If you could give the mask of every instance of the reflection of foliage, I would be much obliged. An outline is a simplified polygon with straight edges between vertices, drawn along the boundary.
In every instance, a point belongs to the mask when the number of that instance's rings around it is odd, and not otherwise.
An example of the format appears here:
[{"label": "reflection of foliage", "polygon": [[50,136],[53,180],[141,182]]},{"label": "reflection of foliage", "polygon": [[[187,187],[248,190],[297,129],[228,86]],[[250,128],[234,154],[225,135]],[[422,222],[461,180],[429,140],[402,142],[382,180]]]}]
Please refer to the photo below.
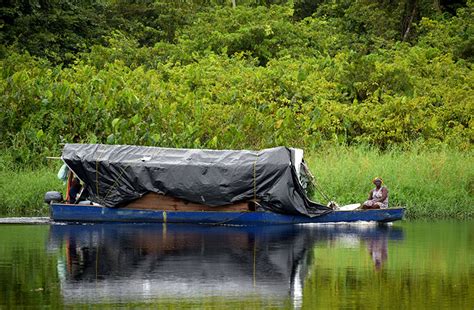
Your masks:
[{"label": "reflection of foliage", "polygon": [[437,222],[435,230],[432,222],[412,222],[404,224],[404,234],[407,238],[402,241],[388,241],[388,258],[381,270],[376,271],[367,248],[370,238],[362,242],[360,248],[341,248],[336,242],[334,247],[328,248],[326,244],[314,248],[315,259],[311,276],[306,280],[303,305],[307,309],[328,308],[340,309],[345,308],[401,308],[405,309],[440,308],[460,309],[469,308],[473,302],[474,285],[472,281],[474,274],[472,259],[474,253],[468,236],[473,233],[472,226],[468,223],[455,223]]},{"label": "reflection of foliage", "polygon": [[234,9],[223,3],[197,0],[171,7],[164,1],[118,1],[96,4],[44,1],[16,2],[2,9],[4,28],[3,39],[8,45],[1,48],[0,146],[17,162],[30,162],[45,153],[59,152],[60,142],[88,142],[121,143],[183,147],[232,148],[258,148],[284,144],[312,148],[320,146],[322,141],[352,144],[371,144],[383,149],[419,140],[428,145],[447,144],[463,150],[469,149],[473,138],[472,119],[474,104],[471,43],[473,26],[472,3],[461,5],[454,16],[427,10],[422,0],[409,37],[403,43],[400,23],[405,19],[406,7],[386,1],[321,1],[304,20],[293,13],[304,8],[305,1],[295,1],[293,8],[287,5],[269,5],[275,2],[243,2]]},{"label": "reflection of foliage", "polygon": [[0,269],[0,307],[12,308],[19,307],[37,307],[41,305],[53,307],[62,303],[62,299],[57,271],[57,255],[46,255],[46,242],[49,226],[43,225],[0,225],[0,255],[2,262],[2,266]]}]

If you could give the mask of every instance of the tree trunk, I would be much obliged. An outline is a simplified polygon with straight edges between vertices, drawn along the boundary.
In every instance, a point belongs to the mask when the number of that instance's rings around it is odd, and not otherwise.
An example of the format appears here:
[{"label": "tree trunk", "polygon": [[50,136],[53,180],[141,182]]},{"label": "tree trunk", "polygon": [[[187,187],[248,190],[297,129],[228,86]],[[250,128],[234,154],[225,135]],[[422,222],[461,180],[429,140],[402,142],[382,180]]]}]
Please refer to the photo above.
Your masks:
[{"label": "tree trunk", "polygon": [[409,0],[407,6],[406,12],[410,12],[408,16],[407,14],[404,19],[402,41],[406,41],[408,38],[414,18],[415,18],[417,6],[417,0]]}]

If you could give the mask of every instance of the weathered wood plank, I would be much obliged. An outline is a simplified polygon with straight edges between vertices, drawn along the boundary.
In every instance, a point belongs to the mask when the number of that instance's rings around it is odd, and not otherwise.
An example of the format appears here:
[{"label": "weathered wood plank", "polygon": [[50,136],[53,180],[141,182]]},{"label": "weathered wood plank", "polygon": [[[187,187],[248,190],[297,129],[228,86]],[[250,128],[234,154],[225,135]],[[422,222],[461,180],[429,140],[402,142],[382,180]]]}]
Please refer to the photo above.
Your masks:
[{"label": "weathered wood plank", "polygon": [[214,207],[201,204],[192,203],[176,198],[158,194],[154,193],[148,193],[141,198],[134,201],[122,208],[129,209],[158,210],[169,211],[211,211],[230,212],[249,211],[249,205],[247,202],[243,202],[225,206]]}]

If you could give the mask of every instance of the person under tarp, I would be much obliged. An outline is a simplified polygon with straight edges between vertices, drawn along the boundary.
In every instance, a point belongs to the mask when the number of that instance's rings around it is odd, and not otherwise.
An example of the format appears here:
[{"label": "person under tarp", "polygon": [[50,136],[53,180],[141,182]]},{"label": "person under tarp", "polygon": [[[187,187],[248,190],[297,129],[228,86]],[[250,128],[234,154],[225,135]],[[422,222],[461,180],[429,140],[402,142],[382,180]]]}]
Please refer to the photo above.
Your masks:
[{"label": "person under tarp", "polygon": [[73,177],[69,188],[67,198],[67,202],[71,204],[75,204],[79,200],[80,194],[82,190],[82,186],[79,179],[77,177]]},{"label": "person under tarp", "polygon": [[82,193],[83,187],[80,181],[70,170],[66,164],[63,164],[58,172],[57,177],[66,185],[66,202],[72,204],[78,203],[80,199]]}]

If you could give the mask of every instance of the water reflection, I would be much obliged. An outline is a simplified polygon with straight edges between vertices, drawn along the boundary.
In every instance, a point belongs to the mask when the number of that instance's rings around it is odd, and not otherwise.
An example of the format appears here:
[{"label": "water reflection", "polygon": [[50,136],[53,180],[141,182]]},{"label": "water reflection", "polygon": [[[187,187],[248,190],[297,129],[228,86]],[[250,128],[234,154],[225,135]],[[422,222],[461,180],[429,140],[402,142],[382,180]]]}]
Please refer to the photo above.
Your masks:
[{"label": "water reflection", "polygon": [[205,297],[221,297],[240,300],[262,298],[280,305],[290,303],[297,308],[301,306],[305,280],[312,269],[315,244],[326,243],[332,246],[366,247],[376,269],[380,269],[387,258],[387,243],[389,239],[403,239],[403,233],[400,228],[390,227],[343,225],[323,225],[240,227],[215,227],[191,225],[121,224],[99,224],[95,225],[75,225],[51,226],[49,241],[49,250],[63,249],[58,265],[61,288],[65,303],[82,302],[127,302],[146,299],[189,299]]},{"label": "water reflection", "polygon": [[376,270],[381,270],[382,266],[386,261],[388,257],[388,253],[387,249],[388,245],[388,239],[386,235],[381,234],[377,236],[368,240],[367,245],[368,250]]}]

